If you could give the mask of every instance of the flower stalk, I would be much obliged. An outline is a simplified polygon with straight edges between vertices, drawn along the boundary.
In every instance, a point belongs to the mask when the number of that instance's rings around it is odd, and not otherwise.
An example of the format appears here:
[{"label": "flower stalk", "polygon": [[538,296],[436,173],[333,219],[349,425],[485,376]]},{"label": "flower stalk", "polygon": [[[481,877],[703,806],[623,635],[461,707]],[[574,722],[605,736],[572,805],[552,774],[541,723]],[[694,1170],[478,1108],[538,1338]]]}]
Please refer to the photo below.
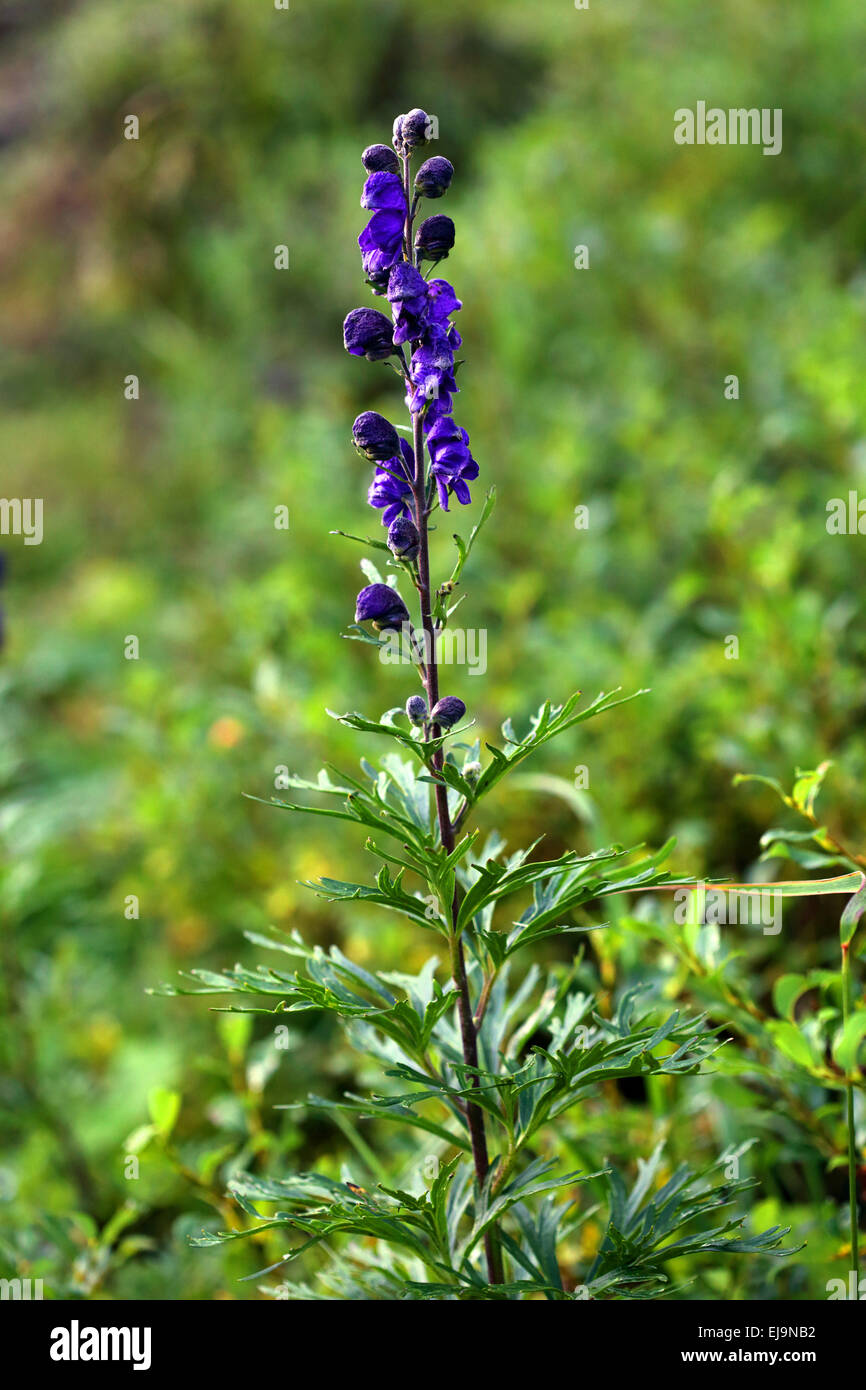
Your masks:
[{"label": "flower stalk", "polygon": [[[424,742],[438,740],[466,708],[455,696],[440,702],[437,641],[440,618],[434,621],[429,549],[429,517],[436,500],[446,511],[451,493],[463,504],[471,500],[467,484],[479,471],[468,449],[468,436],[450,418],[452,396],[456,389],[454,353],[461,336],[448,320],[461,304],[446,280],[426,281],[418,271],[422,258],[437,263],[453,245],[453,223],[442,215],[427,220],[431,230],[423,237],[413,238],[414,217],[422,197],[439,198],[448,190],[454,170],[449,161],[437,156],[423,164],[412,190],[412,151],[428,142],[429,119],[417,108],[394,121],[394,164],[383,146],[370,147],[362,158],[368,173],[361,202],[374,213],[359,239],[364,269],[374,293],[386,294],[393,313],[393,351],[404,383],[412,424],[412,445],[395,443],[396,433],[384,418],[367,411],[356,420],[353,435],[360,453],[378,465],[368,498],[371,505],[384,508],[383,522],[391,528],[413,524],[411,576],[417,591],[426,660],[417,662],[431,716],[441,710],[441,722],[433,718],[424,720]],[[479,1087],[478,1027],[484,1010],[474,1013],[458,920],[459,892],[456,888],[446,914],[451,977],[456,995],[461,1049],[470,1089]],[[376,360],[382,358],[384,329],[374,311],[355,310],[347,317],[344,335],[348,351]],[[479,1197],[490,1171],[484,1112],[470,1097],[461,1107],[469,1135]],[[453,853],[456,830],[450,815],[447,789],[440,776],[445,755],[441,746],[431,750],[428,765],[436,780],[433,788],[442,855]],[[396,594],[392,602],[373,584],[359,596],[356,621],[369,616],[380,629],[401,611]],[[503,1282],[502,1256],[496,1235],[488,1231],[484,1241],[488,1276],[492,1284]],[[425,436],[430,455],[429,474],[425,461]],[[404,348],[407,343],[411,354],[407,364]],[[396,456],[383,459],[391,446]]]}]

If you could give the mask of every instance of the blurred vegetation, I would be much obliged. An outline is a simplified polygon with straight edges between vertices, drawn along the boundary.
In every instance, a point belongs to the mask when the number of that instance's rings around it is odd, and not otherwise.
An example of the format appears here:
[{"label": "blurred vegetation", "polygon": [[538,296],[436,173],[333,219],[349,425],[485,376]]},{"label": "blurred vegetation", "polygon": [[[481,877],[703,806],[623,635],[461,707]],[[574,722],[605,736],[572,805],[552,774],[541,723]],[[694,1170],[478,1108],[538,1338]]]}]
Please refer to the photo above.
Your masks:
[{"label": "blurred vegetation", "polygon": [[[484,732],[577,688],[650,689],[535,767],[571,783],[573,764],[589,768],[589,798],[578,806],[529,786],[494,807],[505,839],[526,843],[544,832],[550,850],[677,835],[683,873],[749,875],[774,807],[771,792],[730,788],[739,769],[780,776],[834,758],[834,826],[861,848],[864,776],[862,538],[826,534],[826,501],[866,487],[865,14],[857,0],[626,3],[577,11],[562,1],[295,0],[286,12],[255,0],[59,0],[36,7],[0,4],[5,50],[0,113],[3,495],[44,498],[44,544],[8,537],[0,746],[4,987],[1,1272],[42,1273],[55,1296],[198,1298],[259,1296],[237,1278],[264,1263],[254,1250],[190,1251],[184,1236],[212,1221],[233,1165],[339,1169],[347,1146],[320,1117],[272,1107],[352,1087],[357,1063],[325,1022],[309,1016],[274,1070],[267,1024],[248,1035],[191,1001],[151,999],[143,991],[192,963],[224,965],[245,949],[240,932],[273,924],[395,967],[417,969],[429,944],[398,923],[322,905],[296,880],[366,869],[357,841],[241,799],[271,793],[277,764],[312,773],[324,759],[352,767],[365,748],[323,708],[381,710],[406,698],[406,674],[338,637],[351,617],[360,550],[328,532],[365,530],[367,474],[348,442],[358,410],[396,408],[397,384],[344,354],[339,329],[347,309],[368,301],[359,266],[361,147],[389,137],[392,115],[417,104],[439,116],[440,151],[453,160],[457,245],[444,271],[461,296],[466,358],[458,414],[500,505],[472,560],[463,622],[489,630],[487,676],[452,676]],[[678,1155],[714,1157],[725,1142],[758,1139],[748,1163],[761,1180],[759,1221],[791,1224],[808,1253],[767,1271],[701,1270],[702,1297],[821,1297],[838,1251],[843,1182],[742,1079],[669,1080],[656,1095],[611,1093],[605,1107],[574,1118],[573,1146],[634,1164],[666,1124]],[[766,996],[782,971],[836,963],[834,910],[806,902],[787,909],[783,933],[747,942],[752,991]],[[696,102],[784,108],[784,149],[676,147],[672,111]],[[666,954],[620,925],[595,938],[586,968],[604,988],[666,978]],[[143,1149],[137,1180],[124,1175],[155,1086],[183,1097],[171,1138]],[[435,539],[434,565],[451,557],[446,526]],[[140,139],[122,138],[126,115],[140,117]],[[576,245],[590,247],[590,269],[574,269]],[[728,373],[740,377],[740,400],[723,396]],[[140,400],[124,399],[127,375],[140,377]],[[291,268],[274,269],[274,246],[285,243]],[[140,659],[123,659],[126,636],[139,637]],[[589,530],[574,527],[577,505],[590,506]],[[290,510],[290,530],[273,527],[278,505]]]}]

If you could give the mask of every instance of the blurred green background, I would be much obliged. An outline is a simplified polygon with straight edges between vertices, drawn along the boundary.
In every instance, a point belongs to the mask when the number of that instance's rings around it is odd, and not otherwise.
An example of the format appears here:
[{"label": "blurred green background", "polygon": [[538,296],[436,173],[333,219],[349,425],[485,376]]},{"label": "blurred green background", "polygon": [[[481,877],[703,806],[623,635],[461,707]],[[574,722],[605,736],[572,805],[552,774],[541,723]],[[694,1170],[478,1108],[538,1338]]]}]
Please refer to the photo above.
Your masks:
[{"label": "blurred green background", "polygon": [[[407,672],[338,637],[351,618],[361,550],[329,530],[370,531],[366,474],[348,439],[360,409],[403,410],[392,373],[343,353],[344,313],[369,300],[357,256],[363,145],[389,139],[393,116],[417,104],[439,117],[439,146],[457,170],[447,202],[458,243],[442,270],[463,300],[464,365],[457,411],[482,469],[473,509],[453,519],[466,534],[485,485],[496,482],[500,502],[468,569],[463,624],[488,629],[488,674],[449,678],[485,733],[575,689],[648,687],[651,693],[548,749],[536,769],[571,780],[576,764],[590,769],[591,822],[579,824],[565,799],[512,790],[492,808],[511,845],[547,833],[551,847],[678,836],[677,867],[701,874],[753,873],[760,834],[775,811],[768,793],[729,787],[738,769],[779,775],[835,758],[833,823],[863,845],[863,538],[826,534],[826,501],[866,486],[866,194],[864,190],[866,15],[857,0],[660,0],[659,4],[494,0],[294,0],[285,12],[262,0],[48,0],[39,7],[1,4],[2,494],[44,498],[44,544],[8,537],[0,745],[4,986],[1,1272],[42,1272],[55,1295],[175,1298],[255,1297],[256,1251],[188,1251],[183,1237],[209,1221],[230,1164],[267,1161],[283,1169],[338,1162],[342,1140],[318,1119],[271,1106],[357,1083],[357,1062],[313,1016],[273,1076],[267,1030],[220,1026],[202,1001],[153,999],[143,991],[193,964],[224,965],[247,951],[240,932],[273,923],[366,958],[417,967],[429,945],[400,926],[319,903],[296,880],[370,871],[356,839],[242,799],[272,794],[276,765],[313,774],[325,758],[350,767],[371,750],[323,709],[381,711],[411,694]],[[675,146],[672,112],[697,102],[784,109],[784,151]],[[764,938],[756,965],[769,983],[798,951],[830,962],[834,917],[804,903],[780,938]],[[135,1181],[123,1167],[156,1085],[182,1094],[174,1163],[145,1149]],[[823,1201],[824,1188],[776,1180],[779,1138],[766,1137],[755,1160],[767,1202]],[[712,1083],[684,1090],[684,1150],[711,1144]],[[646,1152],[649,1124],[638,1105],[623,1116],[623,1151]],[[448,525],[434,539],[434,569],[451,559]],[[716,1296],[742,1296],[734,1274],[716,1273]],[[122,138],[128,114],[140,119],[139,140]],[[589,246],[590,268],[574,269],[576,245]],[[739,376],[740,400],[724,399],[728,374]],[[290,269],[273,267],[278,244],[290,247]],[[140,399],[124,399],[127,375],[139,376]],[[139,637],[139,660],[123,659],[127,636]],[[289,531],[273,527],[278,505],[290,509]],[[590,507],[589,530],[573,525],[579,504]]]}]

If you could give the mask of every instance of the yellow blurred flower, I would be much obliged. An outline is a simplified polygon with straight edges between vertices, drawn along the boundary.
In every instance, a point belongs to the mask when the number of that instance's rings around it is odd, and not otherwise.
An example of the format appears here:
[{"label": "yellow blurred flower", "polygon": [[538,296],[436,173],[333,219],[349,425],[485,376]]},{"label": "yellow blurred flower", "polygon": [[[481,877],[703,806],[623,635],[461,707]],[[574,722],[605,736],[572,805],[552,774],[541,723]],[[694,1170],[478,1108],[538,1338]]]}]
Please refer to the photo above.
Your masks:
[{"label": "yellow blurred flower", "polygon": [[222,716],[213,723],[208,732],[208,740],[211,746],[224,749],[234,748],[242,740],[246,733],[245,726],[236,718],[232,716]]}]

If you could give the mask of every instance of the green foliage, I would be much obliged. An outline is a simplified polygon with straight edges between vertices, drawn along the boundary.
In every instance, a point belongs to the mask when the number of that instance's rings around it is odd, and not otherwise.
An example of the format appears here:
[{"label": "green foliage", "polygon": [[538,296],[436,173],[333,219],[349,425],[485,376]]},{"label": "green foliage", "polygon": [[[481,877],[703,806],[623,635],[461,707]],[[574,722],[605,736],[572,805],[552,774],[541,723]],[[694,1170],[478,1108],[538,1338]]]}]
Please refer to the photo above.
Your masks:
[{"label": "green foliage", "polygon": [[[4,493],[45,498],[46,542],[34,548],[4,536],[0,858],[3,1011],[0,1170],[4,1269],[45,1275],[47,1293],[82,1297],[70,1272],[79,1255],[100,1264],[99,1297],[258,1297],[258,1283],[238,1281],[283,1247],[188,1250],[189,1233],[232,1219],[223,1195],[233,1174],[320,1170],[393,1185],[415,1151],[399,1106],[360,1122],[345,1097],[379,1086],[327,1012],[217,1016],[254,1025],[240,1060],[204,1010],[152,1000],[144,987],[196,962],[221,977],[241,932],[338,949],[383,977],[423,973],[431,926],[370,901],[314,898],[298,883],[375,880],[357,827],[317,814],[287,822],[241,794],[271,799],[276,762],[309,768],[326,759],[355,771],[377,822],[363,833],[405,858],[357,761],[357,733],[321,710],[387,710],[406,693],[364,646],[333,644],[346,625],[357,550],[329,532],[366,532],[346,420],[371,401],[333,347],[340,318],[356,291],[358,140],[383,138],[400,54],[400,96],[437,110],[454,159],[463,331],[483,347],[461,401],[484,474],[506,500],[484,527],[477,621],[489,631],[489,670],[471,710],[473,739],[493,741],[504,709],[522,731],[549,690],[651,687],[650,694],[538,751],[531,784],[521,768],[477,808],[481,833],[459,867],[486,862],[494,824],[510,847],[543,839],[547,861],[677,836],[677,872],[741,880],[852,867],[799,820],[766,842],[773,858],[757,868],[754,850],[773,813],[770,787],[729,794],[735,769],[761,769],[786,788],[791,769],[835,759],[837,795],[818,829],[861,846],[865,763],[858,537],[827,535],[826,502],[860,485],[866,424],[859,137],[861,61],[859,4],[698,6],[678,0],[631,12],[600,5],[577,17],[557,2],[438,1],[434,15],[401,0],[327,0],[281,13],[221,0],[80,0],[74,5],[17,7],[6,23],[2,230],[8,253],[2,360]],[[856,1027],[841,1048],[838,897],[792,897],[778,937],[743,926],[670,928],[669,894],[646,892],[578,905],[530,949],[545,978],[569,972],[603,1018],[638,983],[650,984],[659,1022],[706,1011],[727,1040],[705,1071],[610,1082],[562,1113],[546,1140],[566,1171],[629,1173],[664,1135],[670,1161],[703,1164],[757,1136],[747,1158],[761,1197],[749,1224],[791,1226],[807,1251],[783,1262],[686,1256],[671,1273],[684,1298],[824,1298],[827,1275],[847,1270],[840,1097]],[[783,157],[730,147],[707,159],[672,145],[669,114],[698,89],[744,106],[769,91],[786,113]],[[425,1271],[382,1248],[298,1261],[323,1298],[388,1297]],[[557,1229],[564,1281],[596,1257],[601,1225],[574,1204]],[[805,1033],[820,1075],[784,1056],[754,1012]],[[168,1147],[150,1133],[148,1096],[158,1085],[183,1097]],[[136,1217],[120,1236],[148,1247],[103,1263],[100,1235],[131,1199]],[[443,574],[453,566],[452,526],[468,537],[479,505],[433,537]],[[789,975],[811,983],[790,1006],[772,992]],[[141,141],[120,141],[123,114],[141,109]],[[740,401],[724,401],[719,382],[732,369],[741,375]],[[518,929],[510,919],[488,929],[487,953]],[[292,271],[273,271],[273,246],[290,243]],[[125,372],[141,375],[141,400],[123,401]],[[142,637],[142,660],[121,659],[127,632]],[[573,270],[575,243],[591,245],[591,271]],[[275,505],[290,506],[291,531],[273,529]],[[572,525],[577,503],[591,509],[586,532]],[[723,656],[726,634],[739,635],[739,660]],[[273,1048],[273,1023],[288,1025],[286,1049]],[[577,791],[570,768],[578,759],[590,777]],[[369,113],[363,133],[345,111]],[[529,958],[511,962],[518,987]]]},{"label": "green foliage", "polygon": [[[266,966],[219,971],[191,970],[184,985],[163,987],[162,993],[279,996],[269,1011],[276,1017],[314,1009],[336,1014],[354,1046],[383,1067],[382,1089],[334,1103],[311,1095],[309,1105],[353,1121],[389,1120],[437,1140],[436,1153],[417,1150],[415,1183],[407,1190],[380,1182],[372,1192],[351,1180],[306,1173],[276,1179],[245,1173],[229,1183],[229,1193],[254,1222],[241,1230],[204,1233],[193,1242],[202,1248],[280,1232],[301,1238],[266,1274],[320,1246],[331,1253],[336,1237],[352,1237],[388,1247],[389,1281],[371,1288],[356,1271],[353,1296],[437,1299],[565,1297],[557,1253],[557,1228],[576,1197],[555,1210],[544,1193],[605,1177],[609,1183],[608,1222],[595,1260],[580,1282],[581,1297],[648,1297],[665,1289],[669,1260],[712,1252],[757,1254],[777,1250],[787,1228],[739,1238],[742,1216],[703,1230],[699,1218],[752,1187],[750,1181],[709,1189],[684,1165],[654,1194],[650,1189],[663,1157],[660,1143],[629,1198],[618,1173],[557,1173],[558,1162],[533,1153],[548,1146],[550,1124],[605,1086],[628,1079],[695,1074],[711,1060],[720,1045],[701,1017],[681,1020],[678,1011],[637,1017],[638,986],[624,993],[610,1019],[595,1011],[592,998],[574,988],[574,969],[542,977],[536,964],[512,990],[508,959],[522,947],[579,929],[567,920],[576,909],[614,894],[661,886],[671,877],[658,868],[673,846],[649,855],[613,848],[583,857],[570,853],[551,861],[530,858],[532,848],[502,860],[502,842],[494,842],[481,864],[468,861],[475,836],[465,836],[450,853],[438,841],[430,804],[430,777],[419,783],[411,767],[392,756],[383,759],[382,773],[365,766],[375,795],[333,782],[325,769],[315,783],[292,778],[292,785],[346,799],[344,815],[410,841],[396,877],[384,863],[373,886],[323,879],[308,885],[330,901],[374,904],[436,929],[453,948],[462,937],[470,949],[469,996],[476,1000],[477,1066],[467,1064],[456,1025],[457,990],[437,982],[435,956],[415,976],[371,971],[350,961],[339,948],[308,948],[297,933],[284,940],[248,933],[254,943],[303,960],[304,974]],[[523,742],[504,727],[511,757],[490,746],[490,767],[503,776],[546,739],[608,706],[602,696],[579,715],[573,699],[560,709],[544,705]],[[472,1163],[470,1105],[480,1110],[497,1151],[483,1182],[477,1182]],[[502,1277],[492,1281],[479,1263],[482,1241],[493,1233],[507,1259]],[[501,931],[496,913],[531,888],[533,900],[510,931]],[[358,1261],[339,1244],[320,1272],[321,1288],[335,1287],[338,1268]],[[432,1155],[435,1177],[427,1188],[417,1176]],[[293,1285],[290,1297],[320,1297],[316,1289]],[[402,887],[406,871],[423,883],[413,894]],[[427,747],[417,746],[419,769],[432,766]],[[392,732],[390,724],[359,721],[364,730]],[[280,1204],[285,1209],[263,1214],[255,1203]],[[469,785],[452,788],[468,804]]]}]

